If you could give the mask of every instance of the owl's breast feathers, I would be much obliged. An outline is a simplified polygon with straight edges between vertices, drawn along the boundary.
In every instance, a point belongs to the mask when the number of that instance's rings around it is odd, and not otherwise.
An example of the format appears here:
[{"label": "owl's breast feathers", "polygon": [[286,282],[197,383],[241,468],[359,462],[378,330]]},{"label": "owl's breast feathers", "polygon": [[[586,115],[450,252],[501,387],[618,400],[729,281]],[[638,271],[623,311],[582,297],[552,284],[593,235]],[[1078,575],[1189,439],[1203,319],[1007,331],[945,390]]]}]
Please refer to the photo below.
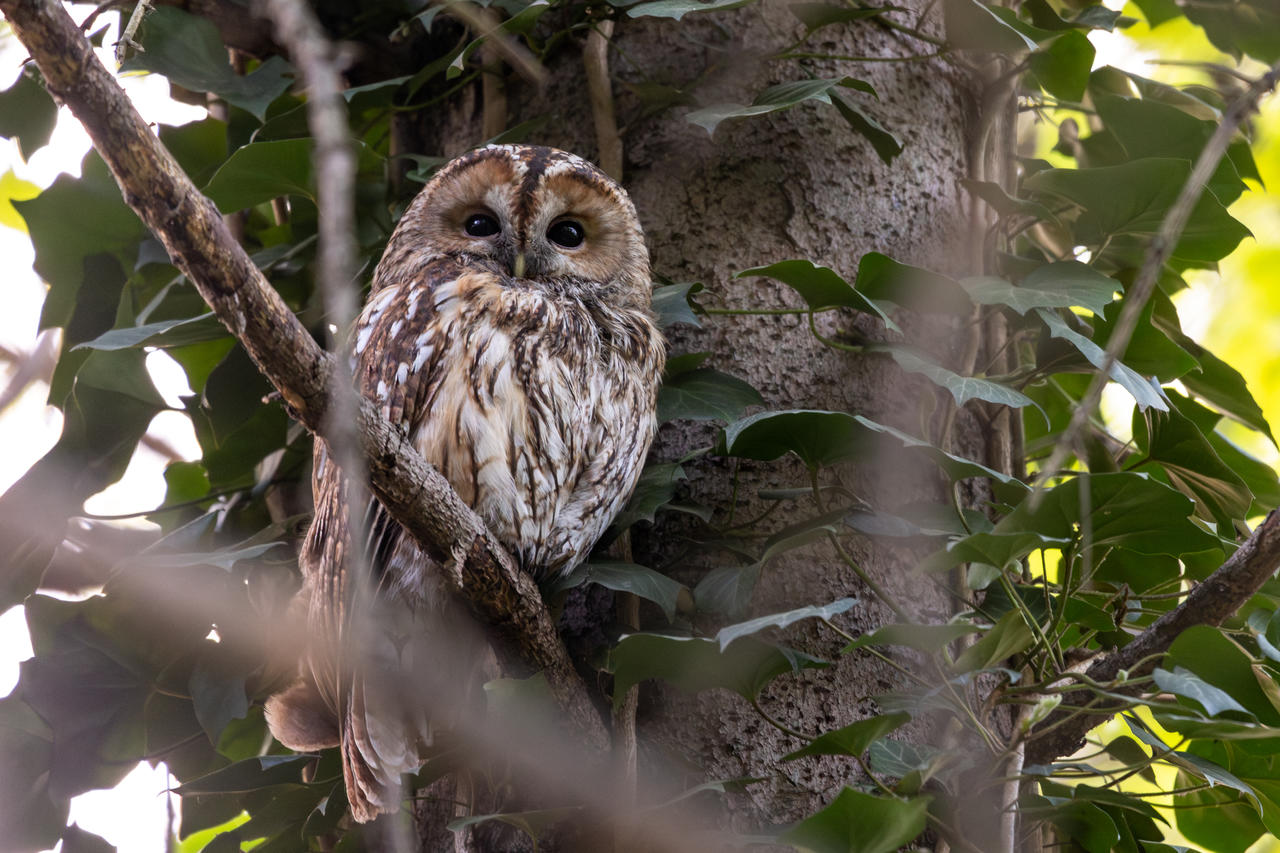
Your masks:
[{"label": "owl's breast feathers", "polygon": [[[653,434],[657,387],[664,357],[663,342],[647,311],[610,306],[605,299],[591,299],[587,285],[534,286],[483,266],[439,258],[418,269],[411,280],[376,291],[365,308],[355,330],[354,374],[360,391],[376,403],[389,421],[405,430],[416,447],[482,517],[527,570],[541,577],[568,570],[581,561],[631,494]],[[388,551],[385,569],[400,586],[414,586],[423,561],[408,541]]]}]

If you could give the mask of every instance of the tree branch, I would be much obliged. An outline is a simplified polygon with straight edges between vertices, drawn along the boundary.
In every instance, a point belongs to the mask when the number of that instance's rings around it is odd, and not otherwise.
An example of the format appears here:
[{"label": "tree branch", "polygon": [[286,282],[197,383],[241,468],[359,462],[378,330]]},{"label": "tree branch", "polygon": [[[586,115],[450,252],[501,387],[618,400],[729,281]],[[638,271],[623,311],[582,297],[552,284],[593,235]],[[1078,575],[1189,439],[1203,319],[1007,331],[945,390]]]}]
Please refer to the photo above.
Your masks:
[{"label": "tree branch", "polygon": [[[107,69],[101,65],[81,31],[56,0],[0,0],[0,9],[41,70],[50,92],[69,108],[85,128],[122,189],[125,200],[162,241],[174,263],[187,274],[210,307],[240,341],[263,374],[277,388],[297,419],[317,434],[327,426],[330,402],[327,384],[333,360],[323,352],[234,239],[213,203],[199,192],[152,133]],[[387,423],[368,400],[359,400],[359,443],[368,461],[371,488],[392,515],[445,569],[446,582],[487,622],[495,624],[529,664],[543,670],[569,726],[588,750],[604,752],[608,747],[608,734],[587,690],[572,665],[533,580],[515,567],[506,551],[444,479],[412,448],[404,434]]]},{"label": "tree branch", "polygon": [[[1166,613],[1124,647],[1094,662],[1084,673],[1091,680],[1105,683],[1115,680],[1120,672],[1127,670],[1129,679],[1148,675],[1156,666],[1154,657],[1166,652],[1176,637],[1191,626],[1202,625],[1216,626],[1235,613],[1280,568],[1280,510],[1273,510],[1251,535],[1218,569],[1193,589],[1179,606]],[[1089,729],[1124,706],[1121,701],[1099,700],[1087,689],[1064,695],[1062,705],[1078,707],[1088,706],[1090,710],[1070,718],[1063,712],[1054,713],[1038,727],[1046,733],[1037,739],[1034,729],[1027,750],[1027,762],[1041,764],[1077,751]],[[1140,687],[1129,690],[1121,688],[1113,692],[1138,694]]]},{"label": "tree branch", "polygon": [[[1176,200],[1165,216],[1157,233],[1149,245],[1142,267],[1127,294],[1128,298],[1110,338],[1104,357],[1084,396],[1076,407],[1066,428],[1059,437],[1047,462],[1041,469],[1040,483],[1044,483],[1060,469],[1075,446],[1077,438],[1096,410],[1113,367],[1127,348],[1142,312],[1153,292],[1161,271],[1170,257],[1208,183],[1228,149],[1237,129],[1256,108],[1260,99],[1275,86],[1280,75],[1280,63],[1277,63],[1231,103],[1214,132],[1202,150]],[[1037,504],[1044,491],[1037,491],[1031,498]]]}]

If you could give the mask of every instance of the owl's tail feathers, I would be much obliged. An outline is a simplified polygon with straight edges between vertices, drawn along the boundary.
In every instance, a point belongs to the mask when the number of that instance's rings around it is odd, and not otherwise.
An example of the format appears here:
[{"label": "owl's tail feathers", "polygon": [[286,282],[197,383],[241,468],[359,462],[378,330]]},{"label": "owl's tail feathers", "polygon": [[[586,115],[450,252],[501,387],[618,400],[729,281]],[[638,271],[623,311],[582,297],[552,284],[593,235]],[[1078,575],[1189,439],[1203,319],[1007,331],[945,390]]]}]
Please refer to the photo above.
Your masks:
[{"label": "owl's tail feathers", "polygon": [[357,822],[368,822],[380,814],[397,812],[403,799],[401,781],[403,774],[415,772],[421,764],[420,747],[425,745],[425,720],[418,721],[423,725],[412,725],[403,712],[403,698],[398,703],[384,692],[387,685],[369,685],[357,674],[353,679],[342,731],[341,756],[351,814]]},{"label": "owl's tail feathers", "polygon": [[340,743],[338,720],[318,691],[313,681],[305,677],[297,680],[282,692],[275,694],[268,699],[265,706],[265,716],[272,735],[281,743],[297,752],[309,752],[336,746]]}]

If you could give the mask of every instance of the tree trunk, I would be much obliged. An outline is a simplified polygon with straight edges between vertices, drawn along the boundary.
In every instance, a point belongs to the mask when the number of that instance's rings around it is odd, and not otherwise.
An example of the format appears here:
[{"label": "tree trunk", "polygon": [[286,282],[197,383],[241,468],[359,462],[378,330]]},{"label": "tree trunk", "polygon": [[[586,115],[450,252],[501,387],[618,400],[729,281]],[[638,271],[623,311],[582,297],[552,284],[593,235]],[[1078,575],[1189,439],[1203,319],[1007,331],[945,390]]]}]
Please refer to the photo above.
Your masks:
[{"label": "tree trunk", "polygon": [[[799,305],[795,292],[767,278],[733,279],[739,270],[792,258],[812,259],[852,279],[861,255],[872,251],[948,273],[973,274],[968,200],[958,182],[971,174],[970,152],[979,121],[980,76],[944,60],[869,62],[767,60],[805,33],[786,3],[766,0],[745,8],[672,22],[653,18],[619,20],[610,57],[624,152],[624,180],[645,225],[656,275],[707,286],[696,298],[706,306],[776,308]],[[704,781],[759,776],[770,777],[727,799],[713,824],[746,832],[812,815],[859,773],[848,760],[805,760],[779,766],[780,757],[804,744],[770,725],[738,696],[720,690],[689,696],[667,685],[642,687],[638,724],[641,788],[673,795]],[[670,354],[711,351],[709,365],[746,379],[761,392],[769,409],[811,408],[850,411],[936,441],[952,402],[946,393],[879,356],[840,353],[816,341],[804,316],[715,317],[698,329],[680,325],[669,331]],[[652,81],[691,91],[698,104],[747,103],[771,84],[811,77],[851,76],[871,82],[879,96],[852,95],[906,144],[891,166],[828,105],[810,102],[785,112],[723,123],[713,135],[683,119],[684,107],[646,116],[631,86]],[[811,735],[876,713],[870,696],[907,687],[903,674],[871,655],[845,655],[836,666],[774,681],[760,704],[770,717]],[[826,544],[790,552],[766,567],[752,600],[750,616],[856,596],[840,625],[854,636],[899,619]],[[551,80],[540,94],[514,79],[508,87],[509,125],[547,114],[554,118],[531,139],[595,158],[598,149],[580,52],[570,47],[551,60]],[[895,540],[861,540],[851,555],[916,621],[943,622],[954,607],[942,584],[912,571],[922,551]],[[918,502],[948,503],[944,481],[917,460],[894,456],[840,474],[861,498],[881,510]],[[824,28],[806,48],[841,55],[903,58],[934,52],[933,45],[871,21]],[[937,315],[899,317],[909,338],[953,366],[963,361],[980,327]],[[736,471],[739,520],[753,518],[768,505],[756,495],[760,488],[809,486],[808,472],[796,461],[743,464]],[[733,461],[708,455],[686,465],[688,497],[714,509],[713,523],[725,523],[735,485]],[[480,139],[483,105],[478,85],[424,141],[451,156]],[[681,533],[697,523],[668,513],[650,532],[635,531],[635,558],[648,566],[668,566]],[[684,422],[663,428],[652,453],[669,461],[715,442],[715,426]],[[949,451],[992,463],[983,429],[969,412],[961,410],[944,441]],[[845,641],[812,623],[789,630],[785,641],[809,653],[830,658]],[[822,333],[884,337],[883,327],[860,314],[826,314],[817,319]],[[672,573],[691,587],[720,561],[714,553],[676,560]],[[785,505],[768,519],[770,532],[802,519],[805,510]],[[941,13],[933,6],[921,26],[938,36]],[[926,730],[918,725],[904,736],[920,738]]]}]

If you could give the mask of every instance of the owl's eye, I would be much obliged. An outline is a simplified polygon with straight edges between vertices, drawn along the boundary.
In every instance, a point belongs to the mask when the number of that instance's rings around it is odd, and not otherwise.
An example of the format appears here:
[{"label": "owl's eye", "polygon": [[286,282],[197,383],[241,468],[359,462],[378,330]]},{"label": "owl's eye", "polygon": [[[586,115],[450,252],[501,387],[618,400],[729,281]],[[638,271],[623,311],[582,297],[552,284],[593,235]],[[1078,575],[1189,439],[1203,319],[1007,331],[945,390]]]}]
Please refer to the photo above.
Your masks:
[{"label": "owl's eye", "polygon": [[473,214],[467,218],[464,224],[464,231],[468,236],[480,238],[492,236],[500,232],[499,223],[491,216],[484,214]]},{"label": "owl's eye", "polygon": [[563,220],[553,224],[547,232],[547,238],[554,243],[565,248],[575,248],[581,245],[585,238],[585,230],[580,223],[570,220]]}]

